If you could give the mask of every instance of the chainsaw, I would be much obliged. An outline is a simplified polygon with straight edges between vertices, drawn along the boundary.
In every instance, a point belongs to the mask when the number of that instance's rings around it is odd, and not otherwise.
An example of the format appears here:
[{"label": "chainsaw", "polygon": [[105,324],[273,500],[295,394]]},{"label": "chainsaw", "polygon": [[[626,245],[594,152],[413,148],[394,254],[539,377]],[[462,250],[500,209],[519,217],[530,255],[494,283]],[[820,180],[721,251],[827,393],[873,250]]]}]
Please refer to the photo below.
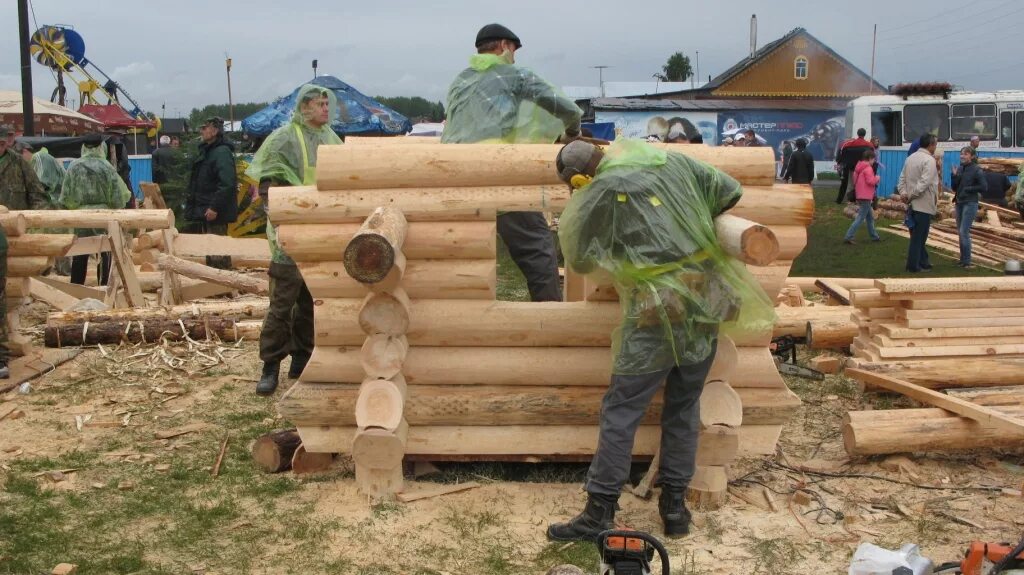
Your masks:
[{"label": "chainsaw", "polygon": [[1008,543],[991,543],[976,541],[971,543],[962,561],[943,564],[935,568],[934,574],[991,575],[1019,575],[1024,574],[1024,539],[1019,543],[1015,548]]},{"label": "chainsaw", "polygon": [[782,374],[792,375],[813,380],[824,380],[824,374],[820,371],[805,367],[796,364],[796,343],[793,337],[787,335],[773,338],[770,344],[770,350],[773,356],[778,371]]},{"label": "chainsaw", "polygon": [[650,563],[656,550],[661,562],[661,575],[669,575],[670,571],[668,551],[654,536],[643,532],[628,530],[609,530],[600,533],[597,539],[597,544],[601,558],[599,575],[652,575]]}]

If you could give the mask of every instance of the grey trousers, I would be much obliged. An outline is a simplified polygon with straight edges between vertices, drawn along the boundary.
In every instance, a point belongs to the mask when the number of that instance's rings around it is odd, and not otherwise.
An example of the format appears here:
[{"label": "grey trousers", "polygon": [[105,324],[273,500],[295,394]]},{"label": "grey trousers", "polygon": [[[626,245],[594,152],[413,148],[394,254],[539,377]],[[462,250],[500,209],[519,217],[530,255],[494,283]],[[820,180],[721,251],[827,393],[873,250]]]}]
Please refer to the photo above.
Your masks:
[{"label": "grey trousers", "polygon": [[587,476],[586,489],[591,494],[618,496],[628,479],[636,430],[652,399],[664,380],[665,390],[661,422],[661,456],[658,476],[664,488],[675,490],[685,490],[693,476],[700,428],[699,417],[699,402],[704,383],[713,361],[717,339],[708,358],[697,364],[676,366],[669,369],[641,375],[613,375],[609,389],[602,404],[598,445]]},{"label": "grey trousers", "polygon": [[497,216],[497,231],[506,245],[513,260],[525,276],[532,301],[562,301],[562,293],[559,280],[557,255],[552,234],[543,215],[538,212],[509,212]]}]

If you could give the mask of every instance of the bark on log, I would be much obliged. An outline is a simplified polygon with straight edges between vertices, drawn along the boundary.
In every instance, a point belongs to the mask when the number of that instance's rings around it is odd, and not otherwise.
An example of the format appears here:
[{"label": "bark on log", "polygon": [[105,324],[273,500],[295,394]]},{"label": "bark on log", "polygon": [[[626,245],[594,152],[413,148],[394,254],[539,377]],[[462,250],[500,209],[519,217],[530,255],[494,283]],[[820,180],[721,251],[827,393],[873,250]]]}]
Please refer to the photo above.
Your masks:
[{"label": "bark on log", "polygon": [[709,381],[704,387],[700,397],[700,421],[702,428],[706,429],[714,425],[725,425],[731,427],[740,427],[743,422],[743,403],[739,394],[724,381]]},{"label": "bark on log", "polygon": [[98,323],[109,322],[144,321],[154,319],[164,319],[171,320],[210,317],[219,317],[237,319],[256,319],[264,317],[269,304],[266,299],[217,302],[195,303],[163,308],[162,307],[121,309],[94,311],[53,313],[48,316],[47,325],[64,325],[88,322]]},{"label": "bark on log", "polygon": [[301,444],[300,436],[295,429],[270,432],[260,437],[255,441],[252,447],[252,457],[258,468],[267,473],[276,473],[288,470],[291,466],[292,457],[296,450]]},{"label": "bark on log", "polygon": [[[555,167],[555,160],[561,145],[463,144],[455,146],[444,144],[424,144],[400,148],[373,146],[325,146],[318,153],[317,188],[321,190],[404,188],[424,186],[486,187],[498,181],[507,186],[528,185],[561,185]],[[746,185],[773,185],[775,178],[775,161],[769,148],[726,148],[702,146],[675,146],[672,150],[712,165]]]},{"label": "bark on log", "polygon": [[[323,191],[311,186],[272,188],[270,198],[272,218],[275,224],[358,224],[378,206],[389,205],[401,208],[409,222],[414,223],[440,218],[453,220],[485,215],[495,211],[541,211],[562,212],[569,199],[568,188],[563,184],[512,186],[454,187],[447,182],[443,187],[428,188]],[[777,185],[771,186],[744,186],[743,198],[728,212],[732,215],[752,220],[764,225],[806,227],[811,221],[814,209],[813,198],[806,186]],[[873,287],[869,279],[865,287]]]},{"label": "bark on log", "polygon": [[404,290],[400,288],[390,293],[372,293],[365,298],[358,314],[358,324],[365,335],[373,335],[382,334],[390,336],[401,336],[407,333],[410,323],[410,301]]},{"label": "bark on log", "polygon": [[985,448],[1019,448],[1024,440],[1024,436],[1011,434],[995,426],[980,423],[971,419],[958,416],[941,408],[882,410],[849,412],[845,418],[842,431],[845,448],[848,454],[857,456],[926,451],[955,451]]},{"label": "bark on log", "polygon": [[119,223],[126,229],[162,229],[173,228],[175,221],[173,212],[168,209],[83,209],[79,210],[24,210],[10,213],[25,215],[27,228],[106,228],[111,221]]},{"label": "bark on log", "polygon": [[51,265],[51,259],[45,256],[24,256],[20,257],[12,256],[7,256],[7,277],[30,277],[40,275],[45,269]]},{"label": "bark on log", "polygon": [[0,214],[0,225],[3,229],[5,234],[10,238],[20,236],[26,233],[27,227],[27,220],[23,214],[18,212],[5,212]]},{"label": "bark on log", "polygon": [[68,251],[75,239],[74,234],[27,234],[19,236],[8,238],[8,249],[7,253],[8,257],[35,256],[61,257]]},{"label": "bark on log", "polygon": [[62,347],[122,343],[153,343],[165,338],[171,341],[183,340],[182,323],[187,334],[191,339],[202,340],[215,337],[223,341],[236,341],[240,339],[258,339],[259,327],[248,322],[237,322],[232,319],[213,317],[199,319],[174,320],[166,319],[150,319],[142,322],[138,321],[86,322],[78,324],[47,325],[44,330],[44,342],[47,347]]},{"label": "bark on log", "polygon": [[[406,258],[410,260],[429,259],[495,259],[496,250],[496,224],[492,221],[473,222],[418,222],[410,224],[403,248]],[[308,224],[304,225],[283,225],[277,229],[279,241],[283,249],[297,262],[339,261],[347,245],[359,228],[360,224]]]},{"label": "bark on log", "polygon": [[777,259],[780,251],[779,242],[774,233],[770,228],[749,220],[728,214],[724,214],[715,218],[714,222],[717,239],[724,251],[745,263],[758,266],[765,266]]},{"label": "bark on log", "polygon": [[379,207],[373,211],[345,247],[342,260],[349,275],[361,283],[372,284],[382,281],[390,272],[396,261],[396,253],[401,252],[408,228],[408,224],[401,210],[394,207]]},{"label": "bark on log", "polygon": [[165,254],[161,254],[156,262],[161,269],[170,270],[183,276],[206,281],[235,289],[241,292],[262,295],[269,295],[269,281],[265,279],[229,271],[214,268]]},{"label": "bark on log", "polygon": [[[401,284],[411,299],[472,299],[495,300],[496,260],[493,256],[487,259],[445,260],[439,259],[406,261]],[[308,289],[314,298],[363,298],[370,292],[369,288],[351,278],[340,261],[301,262],[298,265]]]},{"label": "bark on log", "polygon": [[812,349],[834,349],[848,347],[852,344],[853,340],[859,333],[859,326],[852,319],[848,318],[831,318],[813,319],[806,322],[806,343]]},{"label": "bark on log", "polygon": [[[405,419],[412,427],[458,425],[481,426],[522,425],[595,425],[599,422],[601,405],[607,387],[507,385],[452,386],[448,385],[409,385],[403,411]],[[353,426],[357,424],[356,411],[362,384],[313,384],[299,381],[279,401],[280,414],[300,427],[321,426]],[[741,417],[745,426],[779,424],[785,423],[795,414],[800,404],[800,399],[788,389],[735,389],[742,407]],[[644,425],[660,423],[664,394],[658,392],[641,421]],[[529,450],[530,445],[519,448]]]}]

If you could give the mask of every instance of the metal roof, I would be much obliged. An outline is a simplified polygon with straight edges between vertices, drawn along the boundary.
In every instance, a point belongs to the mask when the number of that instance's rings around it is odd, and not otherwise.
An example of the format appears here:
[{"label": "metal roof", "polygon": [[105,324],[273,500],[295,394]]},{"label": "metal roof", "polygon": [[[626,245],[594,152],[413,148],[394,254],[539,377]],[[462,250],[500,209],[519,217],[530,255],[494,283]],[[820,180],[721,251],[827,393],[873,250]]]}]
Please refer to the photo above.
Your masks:
[{"label": "metal roof", "polygon": [[[689,82],[657,82],[651,81],[629,82],[610,82],[604,82],[604,97],[610,98],[636,96],[678,92],[689,88]],[[597,98],[602,97],[600,86],[566,86],[561,89],[570,98],[574,100]]]},{"label": "metal roof", "polygon": [[844,111],[848,102],[844,99],[795,100],[791,99],[711,99],[689,100],[653,100],[637,98],[595,98],[591,104],[595,110],[645,111],[652,110],[709,111],[754,110],[826,111]]}]

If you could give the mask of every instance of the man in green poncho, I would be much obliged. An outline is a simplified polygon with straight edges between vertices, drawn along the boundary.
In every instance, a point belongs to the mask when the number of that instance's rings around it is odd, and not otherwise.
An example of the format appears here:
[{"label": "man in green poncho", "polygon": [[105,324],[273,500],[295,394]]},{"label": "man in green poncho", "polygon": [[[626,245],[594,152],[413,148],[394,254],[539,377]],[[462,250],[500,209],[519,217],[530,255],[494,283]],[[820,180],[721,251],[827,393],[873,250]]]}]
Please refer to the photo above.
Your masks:
[{"label": "man in green poncho", "polygon": [[[131,193],[114,167],[107,159],[107,146],[100,134],[93,133],[85,136],[80,157],[70,164],[64,177],[58,202],[64,209],[74,210],[83,209],[123,209],[131,198]],[[87,274],[89,255],[72,256],[71,274],[70,283],[84,285]],[[110,253],[101,254],[98,273],[98,284],[106,285],[109,277],[110,267]],[[77,229],[76,233],[79,237],[98,235],[105,230]]]},{"label": "man in green poncho", "polygon": [[[10,125],[2,125],[0,129],[0,204],[10,210],[46,209],[46,198],[43,188],[30,164],[12,149],[14,130]],[[0,227],[0,379],[9,378],[8,360],[9,362],[8,333],[6,317],[6,299],[5,288],[7,276],[7,258],[8,242],[5,234]]]},{"label": "man in green poncho", "polygon": [[49,199],[49,207],[55,209],[58,205],[62,185],[66,172],[62,164],[48,152],[47,148],[44,147],[32,154],[31,163]]},{"label": "man in green poncho", "polygon": [[585,485],[589,496],[585,510],[570,522],[550,525],[547,534],[553,541],[592,540],[602,531],[613,527],[618,496],[629,475],[635,432],[651,401],[665,382],[661,421],[660,477],[662,488],[658,506],[667,537],[681,537],[689,532],[690,515],[684,504],[685,491],[694,473],[699,427],[699,399],[716,350],[720,324],[733,321],[742,329],[770,329],[773,315],[770,301],[740,264],[725,254],[717,241],[713,219],[735,205],[743,193],[737,181],[714,168],[683,155],[636,142],[617,143],[605,154],[600,148],[578,140],[562,148],[556,163],[560,178],[576,189],[561,218],[560,239],[566,264],[583,275],[600,271],[611,276],[620,296],[624,319],[613,336],[613,377],[601,407],[599,439]]},{"label": "man in green poncho", "polygon": [[265,317],[260,338],[260,358],[265,363],[255,392],[260,395],[271,395],[278,386],[281,361],[290,354],[292,359],[288,374],[289,378],[299,378],[313,350],[313,301],[295,262],[280,248],[272,221],[274,215],[269,211],[268,196],[271,186],[314,185],[318,146],[325,144],[341,144],[342,140],[331,129],[331,119],[338,110],[337,98],[330,90],[307,83],[299,89],[295,99],[296,105],[291,121],[275,130],[263,143],[246,172],[247,176],[260,183],[259,190],[268,215],[267,234],[271,249],[272,261],[269,272],[271,280],[270,306]]},{"label": "man in green poncho", "polygon": [[[499,24],[489,24],[481,29],[476,38],[477,54],[471,58],[469,67],[458,75],[449,88],[448,96],[447,119],[441,141],[445,143],[553,143],[558,140],[567,141],[579,137],[582,111],[573,102],[556,88],[531,71],[514,65],[514,54],[522,45],[520,39],[507,28]],[[537,212],[509,212],[497,216],[497,228],[513,259],[525,275],[532,301],[562,301],[558,272],[557,256],[552,235],[542,214]]]}]

